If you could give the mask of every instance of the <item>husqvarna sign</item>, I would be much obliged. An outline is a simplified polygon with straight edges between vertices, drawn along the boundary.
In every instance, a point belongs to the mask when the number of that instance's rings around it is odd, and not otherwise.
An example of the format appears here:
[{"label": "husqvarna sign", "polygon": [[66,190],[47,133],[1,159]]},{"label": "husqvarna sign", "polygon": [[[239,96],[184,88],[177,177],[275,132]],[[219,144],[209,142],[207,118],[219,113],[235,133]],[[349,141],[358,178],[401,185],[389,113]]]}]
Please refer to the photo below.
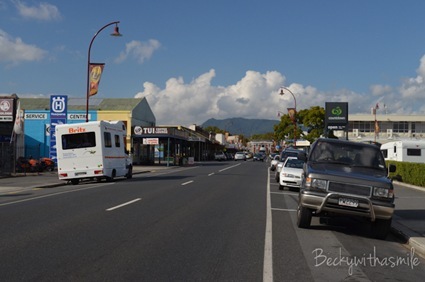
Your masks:
[{"label": "husqvarna sign", "polygon": [[67,124],[67,95],[52,95],[50,98],[50,158],[56,161],[56,155],[57,157],[56,148],[56,140],[55,129],[56,125],[61,124]]}]

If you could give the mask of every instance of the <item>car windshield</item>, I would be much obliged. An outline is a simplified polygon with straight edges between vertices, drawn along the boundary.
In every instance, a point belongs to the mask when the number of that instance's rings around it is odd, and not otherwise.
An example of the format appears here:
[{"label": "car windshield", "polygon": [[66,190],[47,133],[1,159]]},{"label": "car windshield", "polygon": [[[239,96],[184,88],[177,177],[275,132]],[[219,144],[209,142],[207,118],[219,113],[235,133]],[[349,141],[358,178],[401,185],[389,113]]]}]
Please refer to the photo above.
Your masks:
[{"label": "car windshield", "polygon": [[337,143],[332,142],[320,141],[315,147],[309,158],[310,161],[317,162],[321,162],[343,164],[353,166],[376,168],[380,168],[381,169],[385,168],[385,162],[381,152],[380,153],[379,147],[364,146],[362,143],[357,144]]},{"label": "car windshield", "polygon": [[304,161],[298,159],[294,159],[290,158],[292,159],[288,159],[285,164],[285,167],[292,168],[297,168],[302,169],[303,167]]}]

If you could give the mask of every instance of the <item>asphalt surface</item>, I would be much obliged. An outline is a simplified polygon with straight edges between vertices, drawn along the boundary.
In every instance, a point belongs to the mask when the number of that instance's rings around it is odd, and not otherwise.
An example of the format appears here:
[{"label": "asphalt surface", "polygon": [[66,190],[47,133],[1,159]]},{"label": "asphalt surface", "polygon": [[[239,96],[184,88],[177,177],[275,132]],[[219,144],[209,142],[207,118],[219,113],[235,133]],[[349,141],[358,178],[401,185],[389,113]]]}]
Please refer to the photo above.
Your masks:
[{"label": "asphalt surface", "polygon": [[[394,182],[396,191],[396,208],[392,223],[392,232],[403,240],[408,248],[414,248],[416,254],[425,257],[425,187],[419,187],[399,182]],[[0,196],[3,195],[18,193],[37,188],[44,188],[68,185],[73,186],[65,181],[58,180],[57,172],[43,172],[39,173],[18,173],[9,177],[0,177]],[[134,174],[146,173],[160,170],[177,168],[178,166],[155,165],[153,166],[134,166],[133,171]]]}]

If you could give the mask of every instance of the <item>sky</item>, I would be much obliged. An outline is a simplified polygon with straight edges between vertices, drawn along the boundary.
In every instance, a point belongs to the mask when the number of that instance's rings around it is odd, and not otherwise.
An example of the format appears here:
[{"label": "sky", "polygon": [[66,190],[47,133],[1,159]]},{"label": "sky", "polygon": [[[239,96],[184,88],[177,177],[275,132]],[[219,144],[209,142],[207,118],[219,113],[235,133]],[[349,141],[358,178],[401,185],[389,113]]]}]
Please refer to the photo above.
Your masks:
[{"label": "sky", "polygon": [[[377,114],[425,115],[425,1],[421,0],[201,0],[140,0],[136,1],[84,0],[62,1],[0,0],[0,95],[16,94],[20,97],[40,97],[47,98],[51,95],[67,95],[72,98],[86,98],[88,52],[90,43],[98,31],[107,24],[117,21],[122,37],[110,37],[115,25],[108,26],[97,34],[90,50],[90,63],[106,63],[96,98],[146,98],[156,118],[157,125],[200,125],[210,118],[221,119],[236,117],[279,120],[278,112],[287,113],[287,108],[297,106],[298,110],[318,106],[325,107],[325,102],[349,102],[349,114],[371,114],[371,107],[379,107]],[[281,86],[289,89],[280,95]]]}]

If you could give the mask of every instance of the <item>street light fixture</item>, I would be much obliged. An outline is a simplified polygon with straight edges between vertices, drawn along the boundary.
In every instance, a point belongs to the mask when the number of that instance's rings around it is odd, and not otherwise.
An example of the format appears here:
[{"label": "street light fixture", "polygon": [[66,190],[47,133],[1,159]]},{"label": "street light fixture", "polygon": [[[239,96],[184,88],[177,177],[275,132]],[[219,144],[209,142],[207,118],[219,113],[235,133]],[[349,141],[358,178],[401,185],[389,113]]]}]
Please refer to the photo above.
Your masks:
[{"label": "street light fixture", "polygon": [[[290,89],[285,87],[281,87],[280,90],[280,95],[282,96],[286,93],[282,90],[286,90],[293,96],[294,100],[294,111],[291,117],[291,119],[294,124],[294,146],[296,149],[296,134],[297,130],[296,113],[296,108],[297,108],[295,95],[293,93]],[[288,111],[290,110],[289,108]]]},{"label": "street light fixture", "polygon": [[111,25],[115,24],[114,31],[111,35],[111,36],[118,37],[123,35],[121,33],[120,35],[118,24],[121,22],[117,21],[115,21],[105,25],[97,31],[91,40],[88,51],[87,73],[87,80],[86,107],[86,122],[90,121],[89,120],[89,116],[88,113],[89,107],[90,87],[90,60],[91,48],[94,41],[97,36],[102,30]]}]

